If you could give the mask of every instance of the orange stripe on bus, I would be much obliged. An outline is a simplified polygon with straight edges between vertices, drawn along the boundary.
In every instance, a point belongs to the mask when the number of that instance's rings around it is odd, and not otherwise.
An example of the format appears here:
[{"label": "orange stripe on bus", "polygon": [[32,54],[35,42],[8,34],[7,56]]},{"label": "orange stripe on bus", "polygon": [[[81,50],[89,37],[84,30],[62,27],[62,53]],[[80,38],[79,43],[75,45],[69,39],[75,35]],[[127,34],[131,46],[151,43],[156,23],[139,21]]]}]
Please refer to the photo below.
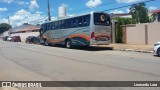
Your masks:
[{"label": "orange stripe on bus", "polygon": [[98,34],[100,35],[96,35],[95,38],[103,37],[107,37],[111,38],[111,36],[104,34]]},{"label": "orange stripe on bus", "polygon": [[[66,38],[70,38],[79,37],[86,39],[89,43],[90,42],[90,38],[87,36],[83,34],[76,34],[72,35]],[[53,40],[48,38],[48,37],[44,35],[41,37],[45,38],[50,42],[63,42],[65,39],[64,38],[59,40]]]},{"label": "orange stripe on bus", "polygon": [[90,42],[90,38],[87,36],[83,34],[76,34],[69,36],[69,38],[80,37],[85,39],[89,42]]}]

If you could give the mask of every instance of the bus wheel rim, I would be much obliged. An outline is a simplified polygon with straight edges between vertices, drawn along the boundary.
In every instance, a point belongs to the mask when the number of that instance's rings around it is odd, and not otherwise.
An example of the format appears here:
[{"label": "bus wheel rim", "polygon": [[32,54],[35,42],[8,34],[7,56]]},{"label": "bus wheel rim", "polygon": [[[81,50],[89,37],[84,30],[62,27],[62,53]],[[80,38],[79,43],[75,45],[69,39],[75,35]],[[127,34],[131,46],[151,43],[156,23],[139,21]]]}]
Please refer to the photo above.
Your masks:
[{"label": "bus wheel rim", "polygon": [[71,44],[70,41],[67,41],[66,46],[68,48],[70,48]]},{"label": "bus wheel rim", "polygon": [[45,45],[48,45],[48,41],[45,41]]}]

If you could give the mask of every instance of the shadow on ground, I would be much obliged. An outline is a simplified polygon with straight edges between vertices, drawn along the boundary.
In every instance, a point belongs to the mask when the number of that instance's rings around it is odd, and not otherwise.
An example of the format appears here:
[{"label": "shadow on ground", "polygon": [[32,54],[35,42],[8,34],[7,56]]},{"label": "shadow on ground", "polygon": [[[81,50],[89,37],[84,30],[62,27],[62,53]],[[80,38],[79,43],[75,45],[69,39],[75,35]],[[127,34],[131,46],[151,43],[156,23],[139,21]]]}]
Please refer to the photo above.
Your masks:
[{"label": "shadow on ground", "polygon": [[[106,47],[92,46],[74,46],[70,49],[78,50],[91,51],[102,51],[109,50],[113,50],[113,47]],[[51,45],[50,47],[64,48],[66,47],[59,45],[53,45],[55,46]]]},{"label": "shadow on ground", "polygon": [[104,47],[92,46],[86,47],[82,46],[84,47],[73,47],[72,49],[80,50],[89,51],[102,51],[109,50],[113,50],[113,47]]},{"label": "shadow on ground", "polygon": [[160,56],[156,55],[152,55],[155,57],[160,57]]}]

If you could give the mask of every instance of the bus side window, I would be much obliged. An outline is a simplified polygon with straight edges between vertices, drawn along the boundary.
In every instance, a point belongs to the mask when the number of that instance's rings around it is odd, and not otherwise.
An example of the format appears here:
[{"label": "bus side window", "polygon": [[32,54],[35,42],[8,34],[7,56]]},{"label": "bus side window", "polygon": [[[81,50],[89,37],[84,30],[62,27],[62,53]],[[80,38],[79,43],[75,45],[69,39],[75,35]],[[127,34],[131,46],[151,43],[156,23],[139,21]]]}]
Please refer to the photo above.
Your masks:
[{"label": "bus side window", "polygon": [[79,17],[78,23],[78,27],[82,27],[83,25],[82,21],[83,23],[83,17]]},{"label": "bus side window", "polygon": [[43,28],[44,26],[43,31],[45,31],[47,30],[47,25],[45,23],[44,25]]},{"label": "bus side window", "polygon": [[52,30],[52,23],[49,23],[49,30]]},{"label": "bus side window", "polygon": [[55,28],[55,24],[56,23],[52,22],[52,30],[56,29]]},{"label": "bus side window", "polygon": [[83,18],[84,22],[84,26],[89,26],[90,22],[90,15],[88,15],[84,16],[84,20]]},{"label": "bus side window", "polygon": [[45,28],[45,24],[42,24],[42,29],[40,30],[44,32]]},{"label": "bus side window", "polygon": [[46,27],[46,31],[50,30],[49,29],[49,24],[47,22]]},{"label": "bus side window", "polygon": [[59,27],[61,30],[62,23],[61,25],[61,21],[59,21]]},{"label": "bus side window", "polygon": [[59,27],[59,22],[57,20],[55,23],[55,29],[58,29]]},{"label": "bus side window", "polygon": [[69,20],[66,20],[66,28],[71,28],[71,19],[67,19]]},{"label": "bus side window", "polygon": [[60,29],[64,29],[65,27],[65,20],[61,20],[63,21],[60,21]]},{"label": "bus side window", "polygon": [[75,19],[72,19],[72,27],[76,27],[76,23]]},{"label": "bus side window", "polygon": [[77,27],[77,24],[78,18],[73,18],[72,21],[72,28]]}]

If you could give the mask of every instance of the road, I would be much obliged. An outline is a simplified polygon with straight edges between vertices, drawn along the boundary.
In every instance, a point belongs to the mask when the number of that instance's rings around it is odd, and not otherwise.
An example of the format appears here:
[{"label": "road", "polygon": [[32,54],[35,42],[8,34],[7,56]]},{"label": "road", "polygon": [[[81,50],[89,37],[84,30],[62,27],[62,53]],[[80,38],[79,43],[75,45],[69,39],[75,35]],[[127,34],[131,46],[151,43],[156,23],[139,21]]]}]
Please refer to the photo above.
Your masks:
[{"label": "road", "polygon": [[[160,57],[153,56],[155,55],[151,53],[128,52],[110,50],[106,48],[96,48],[92,47],[88,48],[80,48],[68,49],[60,47],[46,46],[29,44],[21,43],[5,42],[0,40],[0,81],[160,81]],[[44,88],[41,90],[98,90],[139,90],[159,90],[160,88],[108,88],[92,88],[94,87],[88,88],[71,88]],[[2,90],[28,90],[27,88],[20,88],[16,89],[10,88],[0,88]],[[30,88],[30,90],[38,90],[42,88]]]}]

